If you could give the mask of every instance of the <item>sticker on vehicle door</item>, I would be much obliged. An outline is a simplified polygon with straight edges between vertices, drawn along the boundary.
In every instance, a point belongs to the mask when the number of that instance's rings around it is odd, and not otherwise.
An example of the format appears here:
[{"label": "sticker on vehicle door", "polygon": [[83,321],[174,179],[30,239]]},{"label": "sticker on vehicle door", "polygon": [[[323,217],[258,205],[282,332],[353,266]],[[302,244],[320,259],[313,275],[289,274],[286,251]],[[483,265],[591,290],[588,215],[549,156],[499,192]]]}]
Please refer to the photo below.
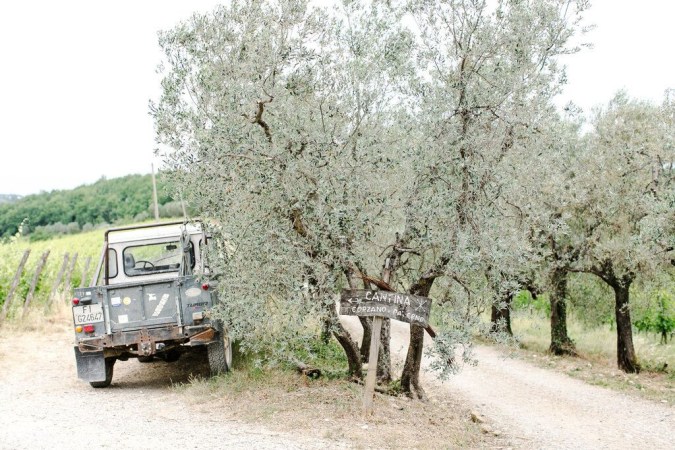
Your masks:
[{"label": "sticker on vehicle door", "polygon": [[169,299],[169,294],[165,293],[166,294],[163,294],[161,299],[159,303],[155,309],[152,315],[154,317],[158,317],[167,303]]},{"label": "sticker on vehicle door", "polygon": [[191,287],[193,288],[190,288],[185,291],[186,296],[191,298],[199,296],[201,293],[201,289],[195,287]]}]

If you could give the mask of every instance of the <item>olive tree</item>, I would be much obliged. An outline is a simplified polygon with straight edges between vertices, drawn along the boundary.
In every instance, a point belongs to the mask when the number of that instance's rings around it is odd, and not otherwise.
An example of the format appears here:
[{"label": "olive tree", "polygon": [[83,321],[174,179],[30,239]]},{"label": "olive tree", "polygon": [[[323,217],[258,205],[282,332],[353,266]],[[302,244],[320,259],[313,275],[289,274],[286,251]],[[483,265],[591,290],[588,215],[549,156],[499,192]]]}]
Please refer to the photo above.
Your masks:
[{"label": "olive tree", "polygon": [[160,143],[166,144],[166,164],[174,185],[201,215],[216,224],[227,247],[217,254],[222,304],[220,314],[232,335],[248,347],[274,349],[282,356],[290,347],[311,339],[319,325],[325,323],[347,353],[350,374],[361,377],[361,361],[358,347],[337,319],[334,295],[351,281],[347,276],[356,268],[372,264],[373,247],[378,244],[378,234],[391,223],[397,195],[407,182],[399,167],[403,128],[397,126],[404,105],[397,91],[406,73],[411,38],[396,23],[396,17],[378,2],[347,2],[331,15],[300,0],[257,1],[239,0],[205,15],[197,15],[159,37],[165,56],[162,98],[152,108]]},{"label": "olive tree", "polygon": [[579,258],[581,247],[569,227],[570,209],[576,203],[582,189],[575,178],[584,142],[581,131],[584,123],[583,114],[571,104],[566,107],[563,115],[554,112],[538,126],[536,141],[531,143],[530,149],[534,151],[529,158],[521,158],[516,154],[508,160],[512,182],[505,186],[505,207],[517,218],[521,227],[527,230],[527,239],[531,244],[532,254],[528,256],[530,271],[531,290],[535,292],[547,291],[550,302],[550,330],[551,338],[549,351],[555,354],[576,354],[575,346],[567,331],[567,304],[568,276],[574,264]]},{"label": "olive tree", "polygon": [[[459,343],[470,356],[470,334],[478,313],[495,300],[499,301],[517,288],[528,268],[529,243],[513,214],[504,215],[507,206],[503,193],[511,181],[504,178],[507,157],[533,160],[539,124],[550,115],[552,99],[564,81],[564,73],[556,57],[578,50],[568,44],[570,37],[580,30],[579,21],[587,2],[549,0],[513,1],[448,0],[448,1],[408,1],[407,9],[417,32],[416,62],[419,79],[414,95],[417,100],[419,128],[418,153],[414,166],[416,182],[406,205],[408,213],[403,236],[403,246],[417,249],[418,268],[410,276],[409,293],[428,295],[435,283],[442,331],[436,339],[435,353],[440,356],[439,369],[450,372],[456,368],[455,350]],[[423,396],[418,377],[421,362],[423,329],[411,326],[411,341],[401,382],[404,388]]]},{"label": "olive tree", "polygon": [[630,287],[638,275],[653,273],[662,264],[667,263],[673,249],[673,195],[675,188],[675,173],[672,169],[675,152],[673,145],[672,107],[667,101],[660,107],[646,102],[629,99],[624,93],[619,93],[606,107],[598,110],[593,122],[593,130],[588,134],[585,152],[579,158],[575,183],[583,188],[569,213],[570,229],[576,234],[581,252],[575,270],[594,274],[610,286],[615,293],[615,314],[617,329],[617,353],[618,367],[627,372],[638,372],[640,367],[633,345],[630,309]]},{"label": "olive tree", "polygon": [[[506,181],[499,177],[507,155],[515,152],[527,159],[539,125],[564,78],[555,57],[575,50],[567,45],[586,3],[581,1],[542,0],[489,2],[473,0],[341,3],[330,13],[298,0],[256,1],[239,0],[206,15],[196,16],[159,37],[165,55],[163,95],[152,108],[160,143],[166,145],[167,168],[175,186],[197,211],[220,227],[223,246],[217,254],[223,319],[233,335],[254,348],[285,350],[312,337],[324,323],[346,351],[351,375],[361,375],[361,360],[358,348],[336,318],[335,293],[362,275],[381,272],[383,280],[361,276],[376,285],[436,298],[441,332],[435,337],[436,366],[446,374],[457,368],[456,347],[463,344],[470,358],[470,334],[479,314],[495,293],[514,290],[520,270],[512,271],[531,252],[521,230],[505,219],[499,206]],[[424,397],[419,381],[424,329],[413,326],[401,385],[409,394]]]}]

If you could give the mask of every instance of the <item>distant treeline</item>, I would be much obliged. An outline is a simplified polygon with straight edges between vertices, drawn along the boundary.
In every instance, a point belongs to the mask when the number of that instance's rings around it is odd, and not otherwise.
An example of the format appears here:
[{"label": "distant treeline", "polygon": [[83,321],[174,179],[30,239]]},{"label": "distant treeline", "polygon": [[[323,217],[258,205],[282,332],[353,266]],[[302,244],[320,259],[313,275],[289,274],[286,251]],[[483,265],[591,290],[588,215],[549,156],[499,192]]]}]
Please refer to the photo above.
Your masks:
[{"label": "distant treeline", "polygon": [[[21,226],[22,234],[31,236],[31,240],[47,239],[60,234],[69,234],[107,224],[111,224],[125,220],[144,220],[153,216],[151,175],[131,175],[110,180],[103,178],[91,185],[84,185],[71,190],[59,190],[26,196],[9,203],[0,203],[0,237],[7,237],[16,234]],[[182,209],[179,202],[173,201],[172,197],[166,193],[162,182],[158,180],[158,199],[161,217],[173,217],[182,215]]]},{"label": "distant treeline", "polygon": [[0,204],[7,203],[11,203],[16,201],[20,199],[21,197],[22,196],[11,194],[0,194]]}]

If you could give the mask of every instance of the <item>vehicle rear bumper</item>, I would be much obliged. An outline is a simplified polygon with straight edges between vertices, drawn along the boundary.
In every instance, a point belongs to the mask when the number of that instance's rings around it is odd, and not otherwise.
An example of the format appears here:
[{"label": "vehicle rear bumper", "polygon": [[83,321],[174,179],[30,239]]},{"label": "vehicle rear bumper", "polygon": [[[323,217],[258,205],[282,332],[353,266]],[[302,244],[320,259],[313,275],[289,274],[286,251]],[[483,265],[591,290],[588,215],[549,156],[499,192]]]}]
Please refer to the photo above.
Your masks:
[{"label": "vehicle rear bumper", "polygon": [[192,346],[206,344],[213,341],[215,334],[215,330],[210,324],[194,326],[179,326],[175,325],[169,326],[131,330],[119,331],[106,335],[82,339],[77,341],[77,347],[81,353],[105,351],[105,356],[115,356],[126,353],[132,355],[149,356],[156,353],[158,343],[162,343],[169,347],[182,344]]}]

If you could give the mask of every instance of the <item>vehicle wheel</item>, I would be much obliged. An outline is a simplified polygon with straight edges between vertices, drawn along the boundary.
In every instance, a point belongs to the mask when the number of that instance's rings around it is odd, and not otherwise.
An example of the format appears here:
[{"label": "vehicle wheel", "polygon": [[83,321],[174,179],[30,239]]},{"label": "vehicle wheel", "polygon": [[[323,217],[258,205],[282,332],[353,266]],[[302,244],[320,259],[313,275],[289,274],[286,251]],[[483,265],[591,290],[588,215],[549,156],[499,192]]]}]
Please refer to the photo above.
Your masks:
[{"label": "vehicle wheel", "polygon": [[104,381],[90,382],[90,385],[95,388],[101,388],[108,387],[111,383],[113,375],[113,369],[116,359],[114,358],[105,358],[105,368],[106,378]]},{"label": "vehicle wheel", "polygon": [[207,344],[208,361],[211,374],[213,376],[228,372],[232,366],[232,344],[229,338],[224,332],[220,332],[220,336],[217,341]]},{"label": "vehicle wheel", "polygon": [[154,359],[154,355],[151,355],[147,356],[138,356],[138,361],[142,363],[148,363],[153,361]]}]

